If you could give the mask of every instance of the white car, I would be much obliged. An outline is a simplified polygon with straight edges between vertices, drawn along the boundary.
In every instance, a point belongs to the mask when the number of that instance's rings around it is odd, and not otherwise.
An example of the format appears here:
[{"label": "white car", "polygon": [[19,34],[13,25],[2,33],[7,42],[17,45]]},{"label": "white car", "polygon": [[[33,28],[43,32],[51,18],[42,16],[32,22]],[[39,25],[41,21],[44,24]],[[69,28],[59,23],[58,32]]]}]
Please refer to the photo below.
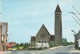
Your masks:
[{"label": "white car", "polygon": [[13,52],[17,51],[15,50],[17,49],[12,49]]}]

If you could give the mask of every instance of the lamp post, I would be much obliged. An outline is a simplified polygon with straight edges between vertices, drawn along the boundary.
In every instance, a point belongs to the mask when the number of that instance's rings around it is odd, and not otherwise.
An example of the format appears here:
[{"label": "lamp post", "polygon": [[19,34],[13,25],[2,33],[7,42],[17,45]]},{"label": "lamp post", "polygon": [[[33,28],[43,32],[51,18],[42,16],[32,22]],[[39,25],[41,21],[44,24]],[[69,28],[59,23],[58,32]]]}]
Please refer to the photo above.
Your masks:
[{"label": "lamp post", "polygon": [[73,34],[74,36],[75,42],[76,40],[76,35],[75,37],[76,33],[74,30],[70,30],[75,34]]},{"label": "lamp post", "polygon": [[76,34],[77,33],[73,30],[71,30],[74,34],[73,33],[74,37]]},{"label": "lamp post", "polygon": [[13,35],[11,34],[9,34],[8,37],[8,43],[9,41],[9,36]]},{"label": "lamp post", "polygon": [[75,48],[77,43],[76,40],[77,42],[76,36],[76,32],[74,30],[70,30],[75,34],[73,34],[74,36],[75,42],[74,40]]}]

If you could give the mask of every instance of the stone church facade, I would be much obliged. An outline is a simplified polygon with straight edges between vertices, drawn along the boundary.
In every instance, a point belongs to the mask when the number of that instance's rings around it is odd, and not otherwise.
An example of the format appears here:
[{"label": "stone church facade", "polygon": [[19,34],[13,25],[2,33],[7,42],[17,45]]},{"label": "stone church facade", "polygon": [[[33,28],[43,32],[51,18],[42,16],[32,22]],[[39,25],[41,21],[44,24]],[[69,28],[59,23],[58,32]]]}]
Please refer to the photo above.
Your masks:
[{"label": "stone church facade", "polygon": [[50,45],[54,45],[52,46],[56,45],[57,46],[62,44],[62,21],[61,17],[62,19],[61,15],[61,11],[59,5],[57,5],[55,12],[55,25],[54,32],[55,30],[55,35],[50,35],[50,34],[47,29],[44,25],[44,23],[36,35],[31,37],[31,41],[29,42],[31,42],[31,46],[34,47],[40,48],[41,46],[41,48],[46,47],[50,47]]}]

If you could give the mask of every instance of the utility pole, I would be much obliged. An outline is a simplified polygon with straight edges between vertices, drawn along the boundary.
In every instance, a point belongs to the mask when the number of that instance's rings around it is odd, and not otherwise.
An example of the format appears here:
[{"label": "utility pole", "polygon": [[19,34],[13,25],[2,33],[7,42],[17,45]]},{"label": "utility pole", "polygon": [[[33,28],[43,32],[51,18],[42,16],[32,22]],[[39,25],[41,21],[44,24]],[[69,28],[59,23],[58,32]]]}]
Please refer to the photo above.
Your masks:
[{"label": "utility pole", "polygon": [[9,41],[9,36],[13,35],[14,34],[9,34],[7,40],[8,38],[8,43]]}]

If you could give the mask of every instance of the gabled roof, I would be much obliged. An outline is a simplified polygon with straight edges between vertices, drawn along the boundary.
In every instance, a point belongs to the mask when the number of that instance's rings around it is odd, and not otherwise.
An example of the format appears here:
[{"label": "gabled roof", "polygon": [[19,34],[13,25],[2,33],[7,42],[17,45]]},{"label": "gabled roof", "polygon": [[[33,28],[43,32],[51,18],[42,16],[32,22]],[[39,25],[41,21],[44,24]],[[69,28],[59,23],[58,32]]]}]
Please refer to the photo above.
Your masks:
[{"label": "gabled roof", "polygon": [[41,32],[45,31],[44,34],[46,31],[48,35],[49,34],[50,36],[50,34],[47,29],[44,25],[44,23],[40,29],[37,34]]},{"label": "gabled roof", "polygon": [[61,10],[58,4],[55,11],[56,12],[61,12]]}]

